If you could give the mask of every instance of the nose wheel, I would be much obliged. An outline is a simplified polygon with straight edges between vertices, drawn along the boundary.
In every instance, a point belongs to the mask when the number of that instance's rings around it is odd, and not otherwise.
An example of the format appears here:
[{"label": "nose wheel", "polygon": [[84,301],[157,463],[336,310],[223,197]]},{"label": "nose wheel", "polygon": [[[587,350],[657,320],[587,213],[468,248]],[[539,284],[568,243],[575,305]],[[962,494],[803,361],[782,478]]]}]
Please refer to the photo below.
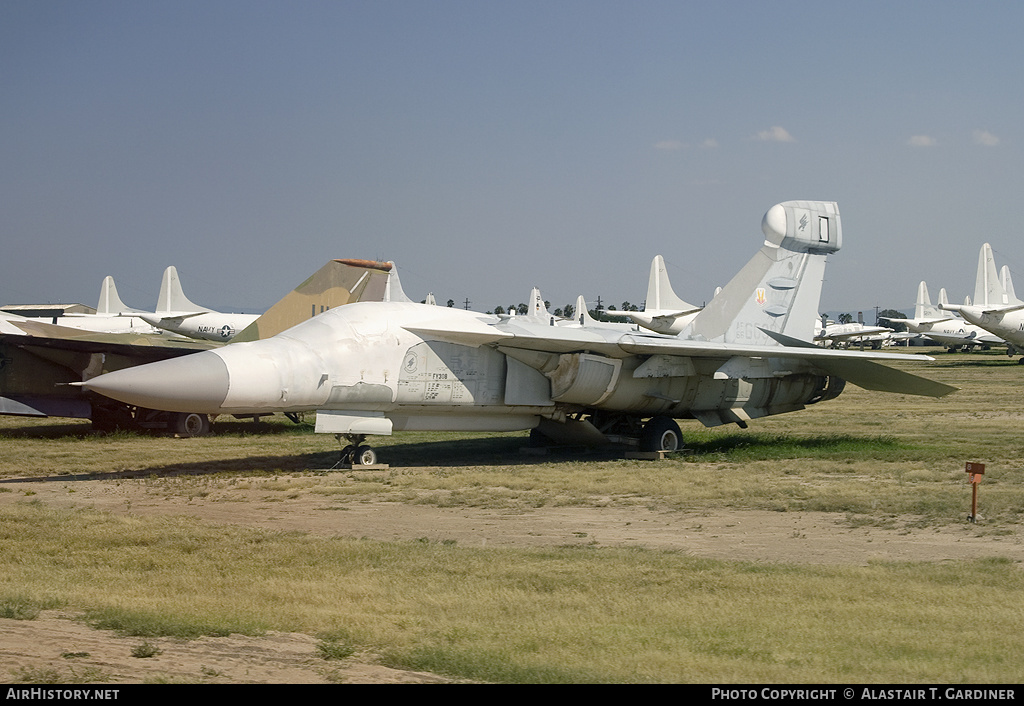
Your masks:
[{"label": "nose wheel", "polygon": [[336,434],[339,444],[348,443],[342,449],[340,458],[333,468],[355,468],[372,469],[387,468],[388,464],[379,464],[376,451],[370,446],[365,443],[366,435],[346,434]]}]

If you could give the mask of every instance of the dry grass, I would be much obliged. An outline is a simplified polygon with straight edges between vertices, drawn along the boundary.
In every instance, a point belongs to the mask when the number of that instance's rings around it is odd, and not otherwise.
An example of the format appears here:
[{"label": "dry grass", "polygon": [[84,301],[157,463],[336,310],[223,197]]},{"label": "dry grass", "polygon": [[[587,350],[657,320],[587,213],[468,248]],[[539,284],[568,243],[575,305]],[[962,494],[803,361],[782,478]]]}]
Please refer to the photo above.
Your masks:
[{"label": "dry grass", "polygon": [[[1024,575],[1007,561],[989,560],[950,564],[877,564],[867,567],[803,567],[694,559],[677,552],[616,549],[559,548],[536,550],[467,548],[415,541],[387,543],[270,532],[238,527],[204,525],[188,518],[141,519],[82,510],[58,510],[28,503],[0,511],[0,595],[16,592],[33,600],[84,607],[92,624],[141,637],[256,634],[269,630],[302,631],[380,654],[392,666],[435,671],[479,680],[526,682],[806,682],[1013,681],[1019,678],[1024,620],[1019,605]],[[973,615],[986,617],[963,630],[966,595]]]}]

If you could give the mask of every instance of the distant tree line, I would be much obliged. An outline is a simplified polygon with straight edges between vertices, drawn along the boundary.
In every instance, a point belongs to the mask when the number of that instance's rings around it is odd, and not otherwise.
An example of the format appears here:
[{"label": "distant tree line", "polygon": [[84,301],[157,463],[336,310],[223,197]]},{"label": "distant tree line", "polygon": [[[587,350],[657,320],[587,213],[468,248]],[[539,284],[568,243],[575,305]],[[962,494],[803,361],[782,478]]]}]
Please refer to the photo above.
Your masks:
[{"label": "distant tree line", "polygon": [[[882,309],[877,312],[875,325],[884,326],[892,329],[897,332],[903,332],[907,331],[907,326],[902,323],[891,323],[888,319],[904,319],[908,318],[903,312],[893,309]],[[841,324],[854,323],[856,318],[850,313],[842,313],[837,318],[837,322]]]},{"label": "distant tree line", "polygon": [[[485,313],[500,315],[513,311],[520,315],[526,314],[529,310],[528,304],[522,303],[506,306],[498,305]],[[551,311],[551,301],[545,301],[545,306],[554,316],[565,318],[572,318],[576,313],[576,307],[572,304],[567,304]],[[604,315],[604,311],[617,311],[614,305],[606,307],[602,304],[599,296],[598,302],[593,309],[587,310],[590,316],[598,320],[614,320]],[[621,306],[621,311],[640,311],[640,307],[625,300]]]}]

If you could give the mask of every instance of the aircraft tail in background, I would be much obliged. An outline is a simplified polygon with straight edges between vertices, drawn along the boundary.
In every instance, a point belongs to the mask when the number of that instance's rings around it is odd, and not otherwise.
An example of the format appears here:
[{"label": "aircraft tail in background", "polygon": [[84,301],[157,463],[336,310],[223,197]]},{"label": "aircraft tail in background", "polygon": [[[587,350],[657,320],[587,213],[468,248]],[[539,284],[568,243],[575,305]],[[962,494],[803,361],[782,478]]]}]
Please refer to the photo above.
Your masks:
[{"label": "aircraft tail in background", "polygon": [[100,315],[116,315],[124,313],[139,313],[139,310],[128,307],[119,297],[113,277],[108,275],[104,279],[102,283],[96,313]]},{"label": "aircraft tail in background", "polygon": [[184,294],[177,271],[174,266],[168,266],[163,274],[157,306],[155,313],[160,316],[177,315],[185,313],[200,313],[210,311],[208,308],[200,306],[190,301]]},{"label": "aircraft tail in background", "polygon": [[[973,302],[973,306],[994,309],[1016,306],[1024,303],[1017,299],[1012,291],[1013,287],[1008,271],[1001,278],[997,272],[992,249],[989,243],[984,243],[980,251]],[[1004,285],[1004,281],[1009,283],[1009,292]]]}]

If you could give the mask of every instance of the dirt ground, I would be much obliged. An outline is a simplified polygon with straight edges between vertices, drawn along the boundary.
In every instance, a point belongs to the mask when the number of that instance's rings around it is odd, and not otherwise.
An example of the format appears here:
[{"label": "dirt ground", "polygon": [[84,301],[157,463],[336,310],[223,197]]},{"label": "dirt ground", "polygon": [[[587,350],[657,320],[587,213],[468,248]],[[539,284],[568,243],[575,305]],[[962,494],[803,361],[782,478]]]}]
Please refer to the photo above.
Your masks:
[{"label": "dirt ground", "polygon": [[[825,513],[791,513],[756,511],[719,511],[700,513],[653,510],[641,507],[557,507],[512,511],[355,501],[339,503],[338,497],[305,492],[269,502],[264,490],[232,490],[233,502],[225,502],[213,495],[205,497],[173,496],[138,479],[63,477],[1,481],[9,493],[0,493],[0,504],[23,501],[28,495],[47,504],[140,514],[185,514],[213,522],[387,540],[455,540],[459,546],[532,546],[559,545],[636,546],[679,549],[696,556],[737,560],[863,565],[873,560],[939,561],[998,556],[1024,563],[1024,534],[1019,530],[989,535],[966,523],[938,528],[851,526],[844,516]],[[260,637],[233,636],[189,641],[154,639],[148,641],[161,651],[153,657],[137,658],[131,653],[143,640],[91,628],[62,611],[49,611],[30,621],[0,619],[0,681],[90,682],[99,676],[113,684],[152,681],[228,683],[435,683],[448,681],[436,675],[390,669],[376,664],[373,655],[359,655],[341,662],[327,662],[317,654],[317,640],[309,635],[276,633]]]}]

